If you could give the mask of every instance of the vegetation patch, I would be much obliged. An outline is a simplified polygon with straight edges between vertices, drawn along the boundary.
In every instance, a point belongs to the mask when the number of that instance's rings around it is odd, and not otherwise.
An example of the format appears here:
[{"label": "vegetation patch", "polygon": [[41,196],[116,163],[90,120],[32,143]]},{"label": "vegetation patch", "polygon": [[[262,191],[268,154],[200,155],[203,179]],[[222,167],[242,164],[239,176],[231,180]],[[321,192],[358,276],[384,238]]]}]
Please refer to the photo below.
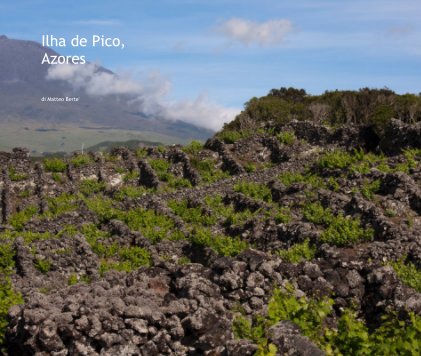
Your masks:
[{"label": "vegetation patch", "polygon": [[87,154],[81,154],[74,156],[70,161],[71,163],[75,168],[79,168],[87,165],[91,163],[92,162],[92,158]]},{"label": "vegetation patch", "polygon": [[174,221],[166,216],[161,214],[154,210],[147,210],[138,208],[129,211],[124,214],[120,214],[120,219],[126,223],[131,230],[139,231],[147,238],[151,240],[151,242],[156,243],[164,239],[177,240],[185,238],[182,232],[175,228]]},{"label": "vegetation patch", "polygon": [[258,199],[262,200],[266,202],[270,202],[272,201],[272,197],[271,190],[266,186],[268,185],[263,184],[248,182],[243,181],[234,185],[234,191],[237,192],[242,193],[247,196],[254,199]]},{"label": "vegetation patch", "polygon": [[197,155],[203,148],[203,144],[201,142],[194,140],[187,144],[189,145],[184,146],[182,150],[186,153],[193,155]]},{"label": "vegetation patch", "polygon": [[252,131],[244,130],[239,131],[237,130],[224,130],[217,134],[217,137],[225,143],[230,144],[232,144],[241,139],[247,138],[251,137],[253,133]]},{"label": "vegetation patch", "polygon": [[12,182],[16,182],[25,180],[28,178],[28,174],[21,172],[16,172],[18,171],[14,168],[16,167],[10,167],[8,171],[9,177],[9,178]]},{"label": "vegetation patch", "polygon": [[57,173],[61,173],[66,171],[67,166],[66,162],[62,159],[52,157],[54,158],[44,158],[43,163],[44,167],[47,172]]},{"label": "vegetation patch", "polygon": [[96,179],[88,179],[81,181],[79,185],[79,191],[86,196],[88,196],[100,193],[100,192],[104,191],[104,190],[106,186],[104,182],[100,182]]},{"label": "vegetation patch", "polygon": [[333,314],[333,300],[329,298],[316,299],[304,298],[296,298],[292,287],[288,285],[286,290],[275,289],[269,303],[266,315],[255,315],[251,321],[243,316],[237,316],[233,324],[233,331],[237,338],[252,340],[259,347],[257,355],[275,355],[277,350],[275,345],[269,343],[269,328],[281,321],[290,321],[297,325],[302,333],[309,338],[328,355],[415,355],[414,351],[419,350],[419,341],[421,337],[421,318],[412,313],[406,319],[401,319],[396,315],[384,315],[380,326],[374,330],[369,330],[363,319],[359,319],[355,312],[349,309],[345,309],[338,321],[337,328],[328,327],[325,322],[328,317]]},{"label": "vegetation patch", "polygon": [[212,226],[217,222],[217,217],[212,214],[207,214],[202,207],[189,207],[187,200],[177,201],[179,200],[172,200],[168,202],[168,206],[173,210],[175,214],[181,217],[185,222],[197,225]]},{"label": "vegetation patch", "polygon": [[195,157],[191,159],[192,166],[197,170],[201,177],[202,183],[212,183],[229,177],[229,173],[223,171],[219,168],[215,167],[217,161],[210,159],[200,159]]},{"label": "vegetation patch", "polygon": [[308,261],[312,260],[315,256],[316,248],[311,246],[308,239],[303,242],[304,243],[299,243],[295,244],[287,250],[281,250],[277,252],[280,257],[286,262],[293,263],[298,263],[304,261]]},{"label": "vegetation patch", "polygon": [[196,228],[192,231],[190,239],[191,239],[192,243],[204,247],[209,247],[216,251],[218,254],[226,256],[235,256],[247,249],[248,245],[246,241],[242,241],[239,237],[230,237],[218,234],[214,235],[209,229],[203,228]]},{"label": "vegetation patch", "polygon": [[360,241],[373,239],[374,230],[370,228],[364,229],[361,225],[360,219],[356,218],[346,217],[341,213],[335,216],[328,207],[325,209],[319,202],[308,204],[303,211],[303,215],[305,219],[318,225],[323,225],[325,229],[320,236],[320,240],[327,243],[338,246],[348,246]]},{"label": "vegetation patch", "polygon": [[286,145],[291,145],[296,141],[296,137],[294,133],[293,132],[285,131],[277,134],[276,136],[279,142]]},{"label": "vegetation patch", "polygon": [[38,210],[36,206],[30,205],[32,206],[29,206],[23,210],[15,213],[11,216],[9,222],[11,226],[13,226],[14,229],[18,231],[22,231],[23,230],[26,223],[33,217],[37,214]]},{"label": "vegetation patch", "polygon": [[421,293],[421,272],[413,263],[409,262],[405,263],[405,259],[403,258],[391,264],[397,275],[404,284],[414,289],[419,293]]},{"label": "vegetation patch", "polygon": [[48,211],[44,213],[44,216],[49,217],[56,217],[64,214],[68,212],[77,210],[78,206],[78,201],[77,197],[68,193],[64,193],[54,198],[48,198],[47,201],[48,207]]}]

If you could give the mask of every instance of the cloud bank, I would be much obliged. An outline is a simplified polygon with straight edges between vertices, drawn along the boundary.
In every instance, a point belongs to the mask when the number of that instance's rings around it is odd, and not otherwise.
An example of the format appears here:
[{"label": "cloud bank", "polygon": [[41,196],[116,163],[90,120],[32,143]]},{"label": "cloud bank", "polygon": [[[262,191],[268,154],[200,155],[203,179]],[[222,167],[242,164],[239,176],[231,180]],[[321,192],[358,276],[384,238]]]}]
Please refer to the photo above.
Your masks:
[{"label": "cloud bank", "polygon": [[239,18],[232,18],[220,24],[216,27],[216,31],[231,40],[247,45],[257,44],[261,46],[273,46],[282,43],[287,35],[293,30],[293,26],[292,22],[286,19],[276,19],[263,22],[256,22]]},{"label": "cloud bank", "polygon": [[110,95],[127,96],[128,102],[132,105],[137,105],[140,111],[146,115],[159,118],[175,121],[179,120],[213,130],[218,130],[227,122],[232,121],[241,110],[236,108],[225,108],[213,102],[204,94],[193,100],[170,101],[167,97],[171,89],[171,82],[158,73],[150,73],[139,82],[127,76],[119,76],[111,72],[101,69],[99,65],[91,63],[81,65],[66,64],[50,66],[47,75],[47,80],[60,80],[68,82],[73,88],[84,91],[91,97],[104,97]]}]

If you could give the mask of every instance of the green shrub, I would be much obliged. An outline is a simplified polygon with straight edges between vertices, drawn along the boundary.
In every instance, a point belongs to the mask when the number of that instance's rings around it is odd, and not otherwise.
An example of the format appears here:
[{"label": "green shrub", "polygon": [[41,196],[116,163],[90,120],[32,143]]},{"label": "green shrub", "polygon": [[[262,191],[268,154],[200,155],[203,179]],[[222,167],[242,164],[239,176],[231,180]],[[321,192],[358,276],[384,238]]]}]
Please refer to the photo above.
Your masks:
[{"label": "green shrub", "polygon": [[407,320],[401,320],[397,315],[391,314],[383,315],[381,324],[378,328],[371,332],[362,320],[357,319],[356,313],[348,309],[346,309],[338,322],[337,330],[331,329],[327,329],[325,333],[324,339],[320,340],[323,349],[333,354],[348,355],[418,355],[420,350],[421,330],[421,317],[414,315],[414,313],[409,313]]},{"label": "green shrub", "polygon": [[81,227],[81,232],[85,237],[89,244],[90,243],[99,239],[109,237],[110,233],[100,230],[95,224],[91,223],[86,223],[88,224],[83,224]]},{"label": "green shrub", "polygon": [[188,207],[188,204],[186,200],[179,201],[177,200],[172,200],[168,202],[168,206],[173,210],[175,214],[181,217],[185,222],[198,225],[196,224],[207,226],[211,226],[213,225],[218,221],[215,215],[204,214],[203,208],[199,207]]},{"label": "green shrub", "polygon": [[336,150],[334,151],[325,153],[319,160],[318,164],[320,168],[337,169],[343,169],[348,168],[351,164],[355,162],[354,157],[349,153],[342,150]]},{"label": "green shrub", "polygon": [[137,159],[142,159],[146,157],[147,155],[147,148],[144,147],[136,149],[135,154]]},{"label": "green shrub", "polygon": [[68,285],[70,286],[74,285],[78,283],[90,283],[91,281],[90,277],[86,275],[79,276],[75,274],[72,274],[68,279]]},{"label": "green shrub", "polygon": [[419,95],[413,94],[399,95],[386,88],[380,89],[363,88],[357,91],[327,91],[321,95],[309,95],[303,89],[287,88],[273,89],[267,95],[260,98],[253,98],[245,104],[245,109],[229,124],[224,125],[224,130],[238,130],[244,127],[260,127],[267,122],[284,123],[294,120],[310,120],[316,122],[321,122],[333,127],[340,127],[344,124],[363,124],[373,126],[377,134],[382,137],[386,126],[393,117],[412,123],[420,121],[421,113],[421,100]]},{"label": "green shrub", "polygon": [[172,174],[167,181],[169,187],[172,188],[176,189],[185,188],[191,188],[192,186],[191,182],[187,179],[183,178],[175,178]]},{"label": "green shrub", "polygon": [[21,198],[25,199],[30,197],[32,193],[33,192],[29,189],[25,189],[18,193],[18,196]]},{"label": "green shrub", "polygon": [[289,320],[298,326],[303,334],[308,337],[328,355],[348,355],[352,356],[365,355],[418,355],[420,350],[421,330],[421,317],[410,312],[405,320],[394,314],[383,315],[380,326],[376,329],[370,331],[363,320],[358,319],[356,313],[349,309],[345,309],[338,320],[336,328],[328,327],[325,320],[333,311],[333,300],[328,298],[316,299],[307,299],[303,297],[298,299],[294,296],[292,287],[288,286],[286,290],[275,289],[272,297],[269,302],[266,315],[257,315],[253,317],[253,322],[242,316],[237,316],[233,323],[233,331],[237,338],[249,339],[259,345],[259,352],[264,355],[270,351],[268,337],[268,328],[282,320]]},{"label": "green shrub", "polygon": [[267,336],[267,328],[268,324],[264,318],[257,316],[256,318],[257,320],[253,326],[251,321],[245,317],[240,315],[235,318],[232,325],[233,331],[236,338],[250,340],[258,346],[258,351],[254,354],[257,356],[277,356],[277,347],[273,344],[269,343]]},{"label": "green shrub", "polygon": [[95,179],[87,179],[80,182],[79,187],[80,192],[85,195],[88,196],[102,192],[105,188],[106,186],[104,182],[99,182]]},{"label": "green shrub", "polygon": [[[245,104],[245,114],[256,122],[274,121],[274,122],[283,124],[294,119],[302,120],[308,118],[309,114],[308,108],[301,102],[290,101],[289,99],[276,96],[269,95],[258,99],[257,98],[253,98]],[[238,116],[244,115],[243,113]]]},{"label": "green shrub", "polygon": [[118,243],[106,244],[105,244],[99,240],[95,240],[91,239],[93,240],[88,240],[89,243],[93,252],[100,257],[107,258],[109,258],[113,256],[118,252],[119,248],[119,247]]},{"label": "green shrub", "polygon": [[208,196],[204,199],[206,204],[210,207],[212,212],[212,216],[224,221],[224,225],[233,225],[242,223],[246,221],[259,214],[261,210],[253,212],[249,209],[245,209],[241,211],[235,211],[232,205],[224,205],[223,198],[219,195],[214,196]]},{"label": "green shrub", "polygon": [[167,149],[167,147],[161,144],[159,144],[156,148],[157,151],[162,154],[166,153]]},{"label": "green shrub", "polygon": [[131,247],[127,247],[117,248],[115,252],[112,256],[106,256],[109,257],[114,257],[111,259],[103,259],[100,265],[99,272],[101,276],[107,271],[112,270],[116,270],[122,272],[130,272],[135,270],[142,266],[152,266],[152,259],[150,253],[146,249],[136,246]]},{"label": "green shrub", "polygon": [[51,269],[51,263],[49,260],[45,259],[37,259],[35,262],[35,268],[39,270],[40,272],[44,274],[48,273]]},{"label": "green shrub", "polygon": [[324,320],[332,311],[333,300],[325,298],[319,300],[302,298],[298,299],[293,295],[293,287],[287,286],[288,289],[284,291],[277,288],[274,291],[267,308],[267,315],[254,317],[253,324],[248,320],[241,316],[237,317],[234,321],[233,326],[234,335],[238,338],[249,339],[258,344],[261,355],[270,351],[270,345],[268,341],[268,329],[273,325],[283,320],[288,320],[293,322],[300,328],[302,333],[310,338],[318,340],[323,333]]},{"label": "green shrub", "polygon": [[95,196],[96,197],[87,198],[83,199],[89,210],[96,214],[101,223],[106,223],[110,221],[110,220],[118,218],[122,214],[119,210],[114,207],[113,200],[107,197]]},{"label": "green shrub", "polygon": [[8,171],[9,176],[10,180],[15,182],[25,180],[28,178],[28,174],[24,173],[18,173],[15,168],[16,167],[10,167]]},{"label": "green shrub", "polygon": [[68,284],[69,286],[77,284],[79,280],[77,275],[73,274],[69,277],[68,282]]},{"label": "green shrub", "polygon": [[57,172],[53,172],[51,176],[53,180],[57,183],[63,183],[64,181],[63,175],[62,174]]},{"label": "green shrub", "polygon": [[280,143],[287,145],[291,145],[295,142],[296,138],[295,134],[292,132],[284,131],[286,132],[281,132],[276,136]]},{"label": "green shrub", "polygon": [[45,216],[50,217],[56,217],[64,214],[68,212],[77,210],[78,206],[78,202],[77,198],[73,195],[68,193],[64,193],[59,196],[47,199],[48,206],[48,210],[45,214]]},{"label": "green shrub", "polygon": [[59,238],[63,236],[72,237],[74,237],[79,231],[77,227],[71,224],[68,224],[61,228],[61,230],[56,234],[57,238]]},{"label": "green shrub", "polygon": [[216,195],[212,196],[205,196],[204,200],[207,206],[209,206],[212,211],[213,214],[219,217],[223,217],[226,218],[230,216],[233,212],[233,210],[232,206],[225,206],[223,202],[223,199],[221,195]]},{"label": "green shrub", "polygon": [[135,199],[140,197],[147,193],[148,191],[149,190],[144,187],[132,186],[127,185],[129,186],[124,186],[122,187],[114,193],[113,198],[119,201],[122,201],[127,198],[131,199]]},{"label": "green shrub", "polygon": [[11,216],[9,221],[10,225],[14,227],[16,230],[21,231],[23,230],[26,223],[36,214],[38,210],[36,206],[29,206],[23,210],[12,215]]},{"label": "green shrub", "polygon": [[244,167],[246,171],[246,172],[251,173],[256,171],[256,165],[252,163],[247,163]]},{"label": "green shrub", "polygon": [[280,208],[276,213],[274,217],[275,222],[278,224],[285,223],[289,223],[291,219],[291,212],[289,208],[288,208],[282,207],[284,208]]},{"label": "green shrub", "polygon": [[338,322],[337,330],[325,330],[325,340],[318,341],[325,344],[325,348],[334,354],[347,355],[368,355],[372,354],[372,346],[369,339],[370,337],[367,326],[362,321],[358,320],[355,313],[348,309],[346,309]]},{"label": "green shrub", "polygon": [[179,265],[187,265],[191,263],[191,260],[186,256],[182,256],[177,260],[179,261],[177,261]]},{"label": "green shrub", "polygon": [[405,285],[415,289],[417,292],[421,293],[421,271],[417,269],[415,265],[411,262],[405,263],[403,258],[391,264],[395,271],[395,272]]},{"label": "green shrub", "polygon": [[256,216],[260,211],[260,210],[253,212],[248,209],[246,209],[239,211],[234,211],[234,209],[232,209],[232,211],[227,217],[225,220],[224,224],[229,226],[239,224],[244,222]]},{"label": "green shrub", "polygon": [[123,177],[123,182],[127,183],[131,181],[135,181],[139,179],[140,174],[139,171],[133,171],[126,173]]},{"label": "green shrub", "polygon": [[220,169],[215,167],[216,163],[214,160],[208,159],[200,159],[196,157],[192,157],[191,162],[192,166],[197,170],[201,177],[202,182],[207,183],[212,183],[225,178],[229,177],[229,173],[225,172]]},{"label": "green shrub", "polygon": [[364,182],[361,188],[361,193],[365,198],[370,200],[373,199],[374,194],[378,192],[380,189],[381,185],[381,181],[379,180],[375,180],[371,182],[366,181]]},{"label": "green shrub", "polygon": [[165,159],[159,158],[155,159],[151,159],[148,161],[150,165],[155,171],[158,176],[167,173],[170,167],[170,163]]},{"label": "green shrub", "polygon": [[329,184],[325,184],[322,178],[314,174],[309,172],[304,174],[297,172],[292,172],[288,171],[279,175],[278,178],[284,186],[289,186],[295,183],[305,183],[309,185],[314,189],[327,188],[329,187]]},{"label": "green shrub", "polygon": [[92,251],[100,257],[107,258],[114,256],[117,252],[120,246],[116,243],[109,244],[104,244],[104,240],[110,237],[110,233],[100,230],[95,224],[89,223],[90,224],[85,224],[81,226],[81,231],[87,241],[91,247]]},{"label": "green shrub", "polygon": [[316,249],[315,247],[311,247],[308,239],[302,243],[298,243],[294,245],[287,250],[282,250],[278,251],[278,255],[287,262],[292,263],[298,263],[304,261],[310,261],[315,257]]},{"label": "green shrub", "polygon": [[415,169],[416,167],[420,165],[421,157],[421,149],[412,148],[414,149],[412,149],[408,148],[403,151],[405,159],[405,162],[397,164],[393,170],[396,171],[404,172],[404,173],[408,174],[411,169]]},{"label": "green shrub", "polygon": [[251,131],[231,130],[225,130],[225,129],[219,133],[218,132],[217,137],[223,141],[228,144],[232,144],[241,139],[247,138],[252,136],[253,132]]},{"label": "green shrub", "polygon": [[318,203],[313,203],[309,204],[304,207],[303,214],[304,218],[310,222],[312,222],[319,225],[326,224],[330,224],[333,218],[333,216],[330,209],[328,208],[324,209],[321,203],[317,202]]},{"label": "green shrub", "polygon": [[184,147],[183,146],[183,151],[190,154],[195,155],[196,155],[203,149],[203,145],[201,142],[193,140],[189,144]]},{"label": "green shrub", "polygon": [[90,164],[92,161],[91,157],[89,155],[85,154],[81,154],[74,156],[70,161],[74,167],[78,168]]},{"label": "green shrub", "polygon": [[322,333],[323,322],[328,315],[332,312],[333,300],[327,298],[323,298],[319,300],[313,299],[307,299],[303,297],[297,299],[293,294],[293,290],[291,286],[286,292],[276,288],[268,305],[268,319],[270,324],[273,325],[282,320],[289,320],[293,322],[299,327],[303,334],[313,339],[318,339]]},{"label": "green shrub", "polygon": [[1,237],[0,244],[0,353],[5,352],[2,348],[4,343],[4,335],[8,324],[7,315],[9,308],[14,305],[23,303],[23,300],[20,294],[14,292],[9,275],[12,273],[15,266],[14,255],[14,250],[12,244],[5,242]]},{"label": "green shrub", "polygon": [[153,210],[147,210],[138,208],[129,211],[121,216],[121,218],[128,226],[132,230],[140,231],[143,235],[154,243],[156,243],[162,240],[167,239],[176,240],[183,239],[184,237],[181,231],[175,229],[174,221],[167,217]]},{"label": "green shrub", "polygon": [[13,247],[11,243],[6,243],[0,240],[0,275],[3,274],[7,274],[11,273],[15,265],[14,258],[14,251]]},{"label": "green shrub", "polygon": [[267,202],[271,202],[272,200],[271,190],[264,184],[255,183],[251,182],[247,182],[243,181],[234,185],[234,191],[237,192],[243,193],[245,195],[255,199],[259,199]]},{"label": "green shrub", "polygon": [[132,247],[127,247],[121,248],[118,252],[120,259],[130,270],[134,270],[142,266],[152,266],[152,259],[151,255],[149,251],[143,248],[136,246]]},{"label": "green shrub", "polygon": [[421,317],[410,311],[408,320],[402,320],[396,315],[386,315],[383,317],[382,324],[370,337],[372,353],[376,355],[419,355],[421,352]]},{"label": "green shrub", "polygon": [[369,118],[369,122],[373,124],[376,132],[381,135],[382,134],[387,123],[389,123],[391,119],[395,116],[394,113],[395,113],[392,105],[384,104],[380,104],[375,107]]},{"label": "green shrub", "polygon": [[335,192],[339,191],[340,187],[340,184],[338,182],[335,178],[336,177],[328,177],[327,186],[329,189],[335,191]]},{"label": "green shrub", "polygon": [[328,208],[324,209],[320,202],[309,204],[304,208],[303,215],[305,219],[319,225],[323,225],[325,229],[320,236],[320,240],[327,243],[338,246],[346,246],[362,240],[369,240],[373,238],[374,232],[371,228],[364,229],[361,225],[359,218],[352,218],[344,217],[342,213],[336,216],[332,214],[331,210]]},{"label": "green shrub", "polygon": [[6,276],[2,276],[2,272],[0,270],[0,353],[2,353],[2,348],[4,344],[5,340],[5,332],[8,324],[7,317],[8,312],[10,307],[17,304],[22,304],[23,300],[22,296],[18,293],[14,292],[10,278]]},{"label": "green shrub", "polygon": [[48,172],[59,173],[65,172],[67,167],[67,166],[66,162],[62,159],[58,158],[45,158],[43,162],[45,170]]},{"label": "green shrub", "polygon": [[201,228],[195,228],[191,234],[191,239],[192,243],[201,246],[205,247],[209,247],[216,251],[218,254],[226,256],[235,256],[245,250],[248,246],[247,242],[243,241],[237,237],[233,238],[222,235],[213,235],[209,229]]},{"label": "green shrub", "polygon": [[305,178],[301,173],[295,172],[287,171],[278,176],[278,178],[284,185],[289,186],[295,183],[305,182]]},{"label": "green shrub", "polygon": [[339,246],[348,246],[360,241],[365,240],[371,240],[374,234],[374,230],[370,228],[366,229],[362,228],[361,225],[360,220],[357,218],[354,219],[345,217],[340,214],[338,216],[334,217],[327,227],[322,233],[320,237],[321,241],[334,245]]},{"label": "green shrub", "polygon": [[[34,241],[41,240],[47,240],[53,238],[54,236],[52,233],[48,232],[43,232],[43,233],[31,231],[14,231],[6,230],[6,231],[0,234],[0,241],[3,240],[12,240],[16,238],[17,237],[21,237],[25,240],[23,241],[28,244]],[[1,261],[1,255],[2,253],[0,251],[0,259]],[[1,262],[0,261],[0,266],[1,266]]]}]

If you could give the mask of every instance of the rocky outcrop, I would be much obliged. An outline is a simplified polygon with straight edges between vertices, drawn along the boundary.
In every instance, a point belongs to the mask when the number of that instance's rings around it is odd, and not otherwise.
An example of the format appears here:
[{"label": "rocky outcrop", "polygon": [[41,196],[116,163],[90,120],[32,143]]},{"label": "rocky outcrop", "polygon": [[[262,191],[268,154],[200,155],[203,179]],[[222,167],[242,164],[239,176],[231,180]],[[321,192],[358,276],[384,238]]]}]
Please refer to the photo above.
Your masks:
[{"label": "rocky outcrop", "polygon": [[421,148],[421,122],[414,124],[408,124],[396,119],[392,119],[390,123],[386,126],[384,134],[379,144],[380,148],[385,152],[389,154],[396,154],[402,152],[403,149],[412,147],[413,148]]},{"label": "rocky outcrop", "polygon": [[159,186],[159,179],[158,177],[152,168],[147,161],[143,160],[140,160],[138,164],[140,170],[139,183],[139,184],[144,186],[148,188],[155,188]]},{"label": "rocky outcrop", "polygon": [[[274,289],[291,290],[294,297],[309,299],[330,298],[333,306],[324,326],[335,328],[344,310],[352,308],[371,330],[377,328],[387,313],[408,321],[410,313],[421,315],[420,295],[415,282],[408,281],[395,265],[419,269],[421,265],[420,174],[419,152],[363,156],[362,150],[343,165],[344,152],[360,146],[367,151],[380,149],[372,128],[354,126],[333,129],[306,122],[292,122],[227,145],[217,138],[210,139],[199,153],[185,152],[178,147],[150,148],[137,153],[142,159],[136,164],[135,152],[122,148],[116,149],[110,155],[90,154],[86,160],[65,159],[59,172],[50,172],[39,162],[32,162],[20,151],[0,155],[3,174],[0,185],[2,216],[0,247],[4,247],[0,260],[0,273],[7,270],[14,289],[24,297],[25,303],[9,310],[5,347],[10,355],[83,355],[253,355],[262,347],[253,340],[237,339],[232,322],[240,315],[250,321],[266,314]],[[266,329],[265,343],[275,345],[279,355],[322,355],[323,351],[292,321],[278,320]],[[417,147],[411,137],[418,128],[401,124],[400,134],[407,136],[407,147]],[[332,158],[332,168],[322,168],[319,157],[338,149],[340,153]],[[281,142],[272,132],[292,132],[298,139],[291,143]],[[16,170],[11,169],[18,155],[22,161]],[[203,172],[202,159],[213,172]]]}]

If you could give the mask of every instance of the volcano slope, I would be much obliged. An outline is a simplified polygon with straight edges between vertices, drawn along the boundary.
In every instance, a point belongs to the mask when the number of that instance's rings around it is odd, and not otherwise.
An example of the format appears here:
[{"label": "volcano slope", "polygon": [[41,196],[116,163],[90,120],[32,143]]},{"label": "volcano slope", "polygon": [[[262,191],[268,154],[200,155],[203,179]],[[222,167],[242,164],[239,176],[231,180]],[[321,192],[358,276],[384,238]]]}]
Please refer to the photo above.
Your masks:
[{"label": "volcano slope", "polygon": [[203,146],[196,142],[186,146],[143,148],[132,151],[122,148],[103,154],[75,155],[67,159],[50,158],[39,161],[32,161],[22,148],[0,155],[3,172],[1,191],[0,271],[2,277],[0,295],[0,341],[5,355],[241,355],[263,354],[314,355],[332,354],[355,355],[416,355],[420,353],[421,314],[421,217],[421,125],[390,120],[381,142],[374,142],[372,128],[361,125],[349,125],[337,130],[307,121],[294,121],[284,124],[265,124],[251,133],[234,136],[223,132],[211,139]]}]

